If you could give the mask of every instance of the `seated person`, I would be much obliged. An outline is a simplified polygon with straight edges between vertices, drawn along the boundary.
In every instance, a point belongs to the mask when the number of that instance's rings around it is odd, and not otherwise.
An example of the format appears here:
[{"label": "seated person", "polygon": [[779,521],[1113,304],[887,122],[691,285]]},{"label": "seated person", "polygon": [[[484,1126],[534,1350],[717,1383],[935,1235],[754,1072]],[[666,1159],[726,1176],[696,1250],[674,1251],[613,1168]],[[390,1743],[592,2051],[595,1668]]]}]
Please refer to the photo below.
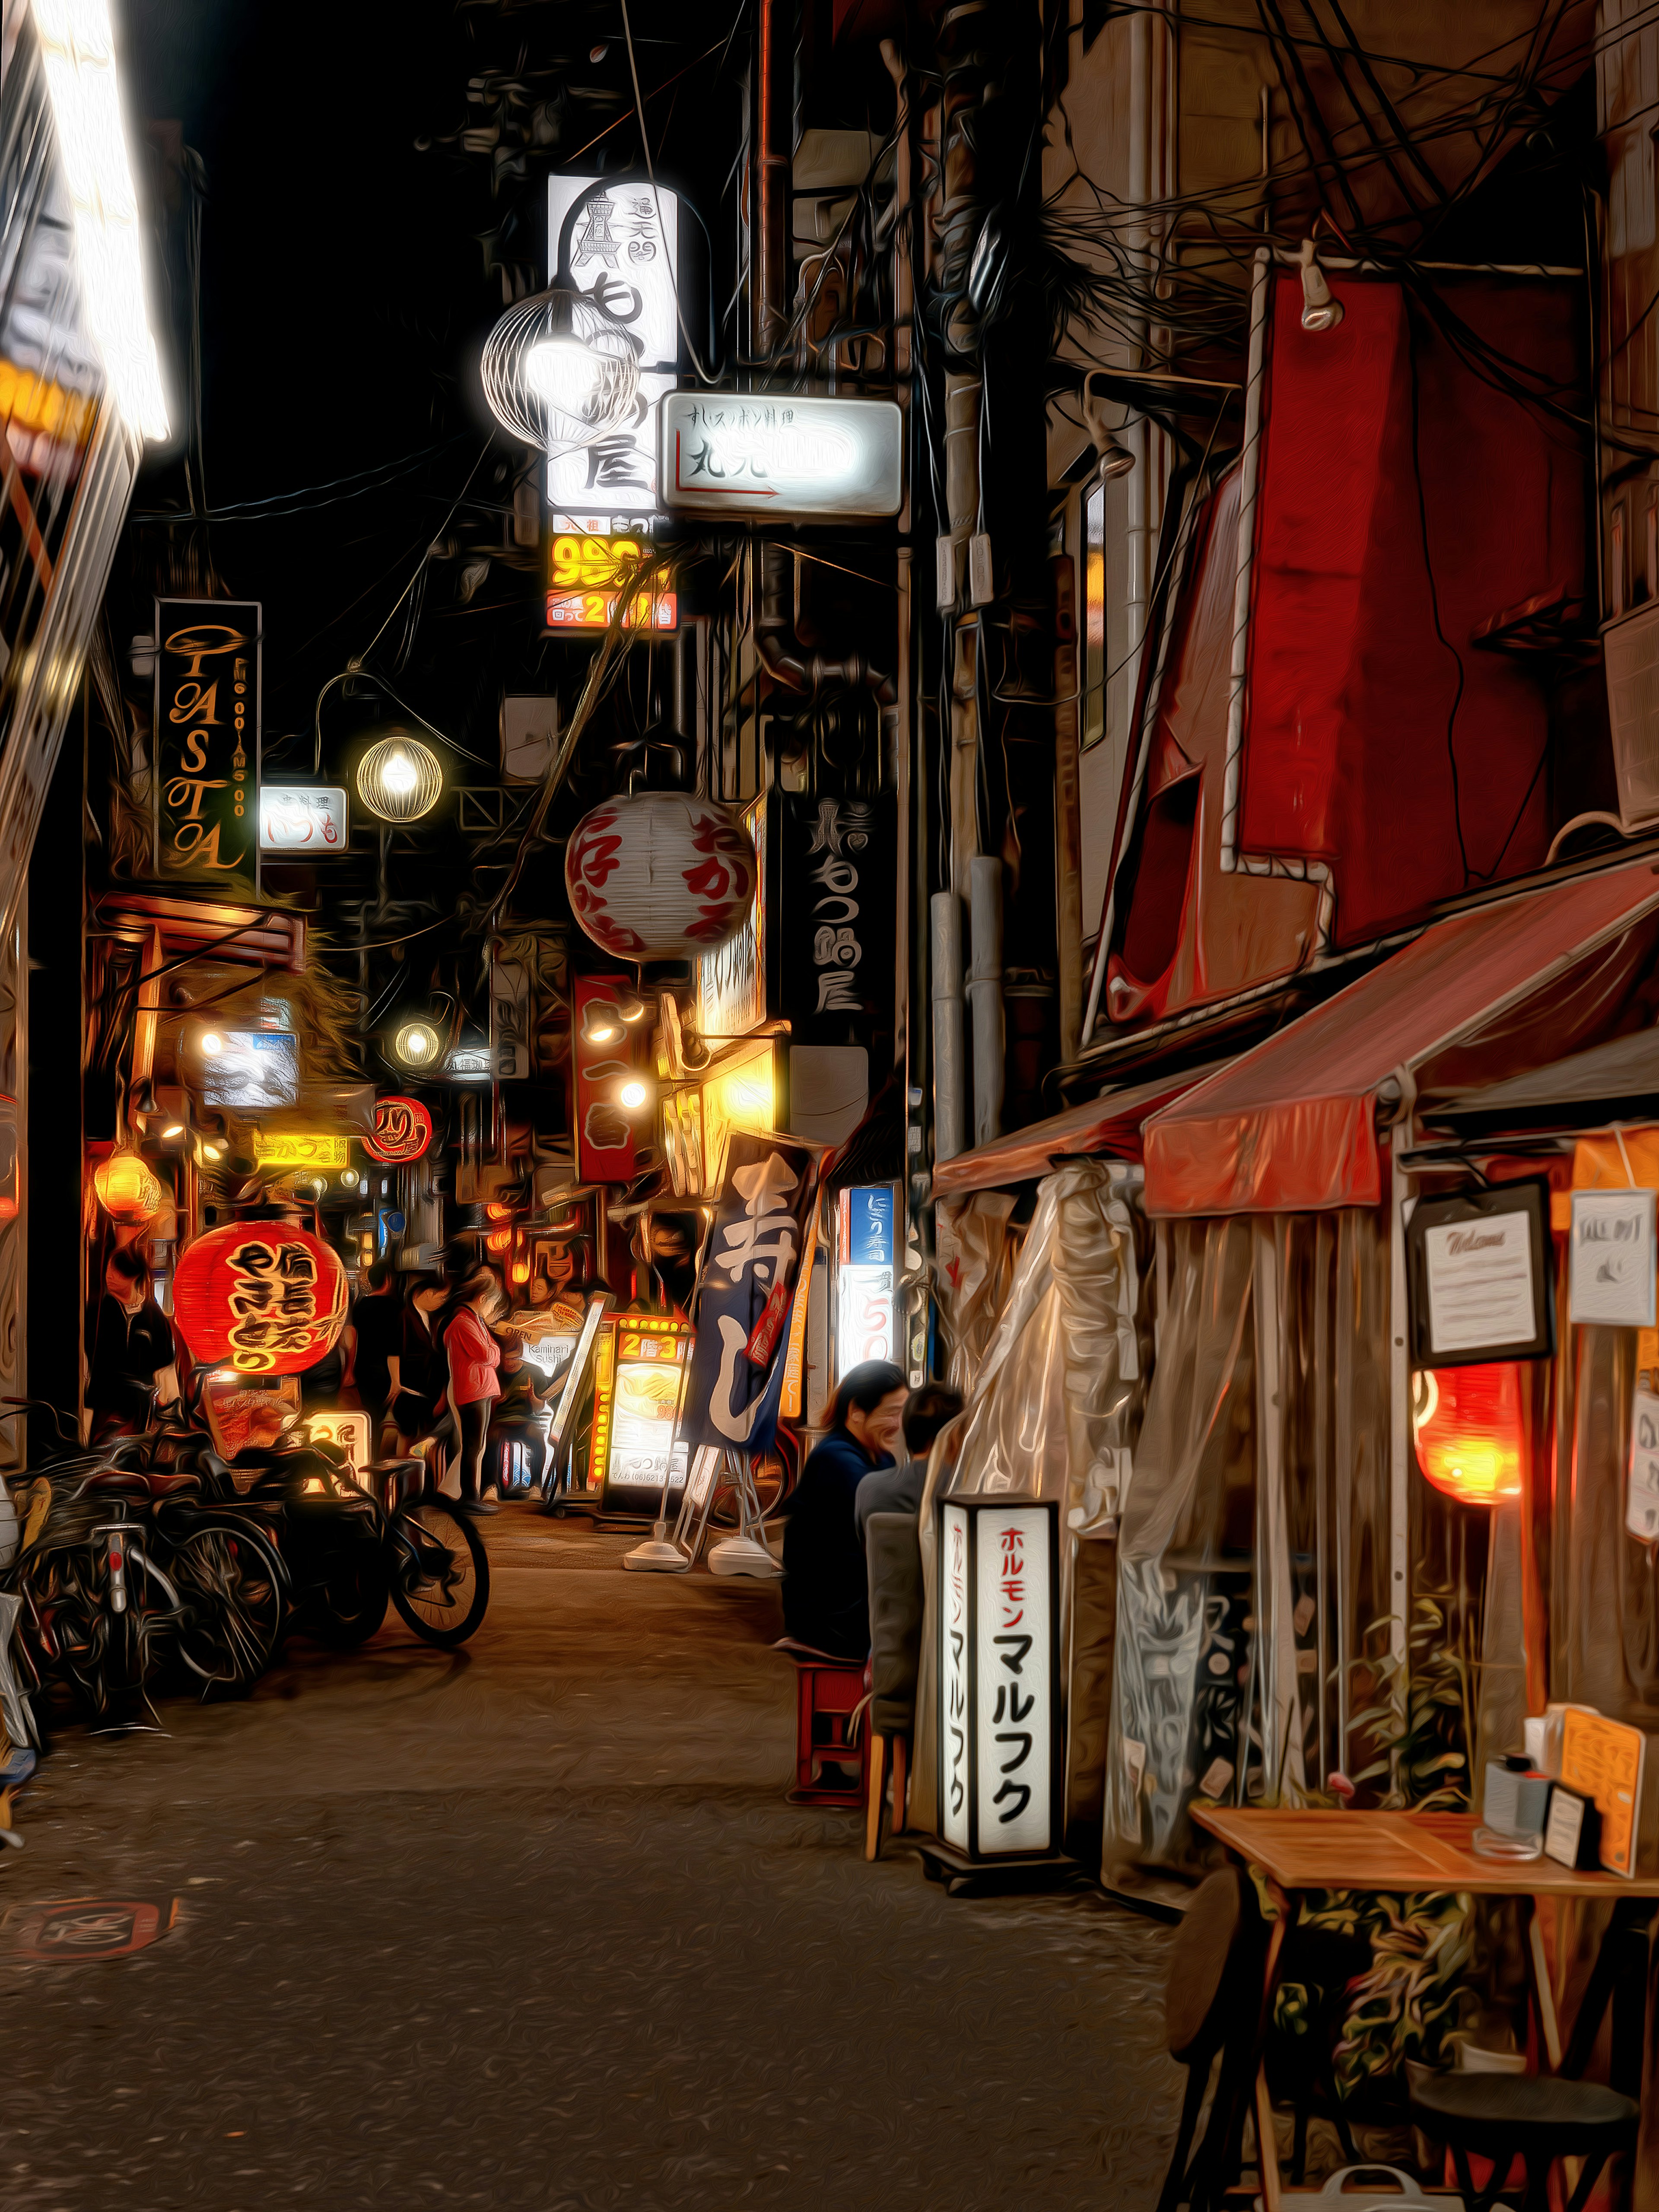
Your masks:
[{"label": "seated person", "polygon": [[783,1607],[788,1636],[816,1650],[861,1662],[869,1652],[867,1573],[862,1542],[853,1513],[860,1482],[874,1469],[890,1468],[907,1394],[904,1374],[889,1361],[870,1361],[855,1367],[842,1379],[827,1413],[828,1431],[809,1455],[798,1486],[785,1504]]},{"label": "seated person", "polygon": [[542,1416],[549,1395],[540,1385],[536,1371],[526,1362],[524,1336],[510,1326],[495,1332],[501,1352],[499,1370],[500,1394],[491,1407],[489,1435],[489,1455],[502,1485],[506,1485],[508,1465],[507,1446],[520,1443],[526,1449],[529,1471],[526,1488],[538,1486],[548,1447]]},{"label": "seated person", "polygon": [[859,1485],[854,1503],[854,1517],[860,1540],[863,1541],[869,1516],[884,1511],[919,1515],[925,1488],[930,1449],[937,1435],[964,1409],[962,1395],[945,1385],[930,1382],[911,1391],[903,1406],[902,1429],[908,1457],[901,1465],[866,1474]]}]

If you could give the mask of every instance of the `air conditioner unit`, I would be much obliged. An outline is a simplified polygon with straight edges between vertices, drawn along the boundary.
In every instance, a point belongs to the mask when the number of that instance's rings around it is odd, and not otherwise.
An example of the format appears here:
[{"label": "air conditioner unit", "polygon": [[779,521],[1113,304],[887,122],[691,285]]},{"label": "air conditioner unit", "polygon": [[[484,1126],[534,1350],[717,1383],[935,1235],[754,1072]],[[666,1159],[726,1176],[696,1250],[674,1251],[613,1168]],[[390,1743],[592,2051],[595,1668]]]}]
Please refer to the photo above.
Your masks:
[{"label": "air conditioner unit", "polygon": [[1659,824],[1659,600],[1651,601],[1631,614],[1603,627],[1602,636],[1610,728],[1622,825],[1627,833]]}]

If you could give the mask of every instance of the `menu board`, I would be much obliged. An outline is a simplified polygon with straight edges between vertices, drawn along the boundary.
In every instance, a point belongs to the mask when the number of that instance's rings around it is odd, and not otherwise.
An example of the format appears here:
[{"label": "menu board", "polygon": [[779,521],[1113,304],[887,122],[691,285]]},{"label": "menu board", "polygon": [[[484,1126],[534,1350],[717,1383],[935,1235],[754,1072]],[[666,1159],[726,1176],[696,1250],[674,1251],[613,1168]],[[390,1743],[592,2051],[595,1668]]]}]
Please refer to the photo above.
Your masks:
[{"label": "menu board", "polygon": [[600,1472],[607,1498],[621,1492],[623,1506],[653,1510],[666,1479],[671,1490],[684,1486],[688,1449],[675,1435],[693,1332],[690,1323],[663,1315],[620,1314],[612,1322],[611,1358],[599,1362],[592,1468]]},{"label": "menu board", "polygon": [[1566,1788],[1594,1800],[1601,1814],[1601,1863],[1607,1871],[1630,1878],[1636,1871],[1637,1834],[1646,1741],[1643,1731],[1571,1705],[1564,1715],[1560,1780]]}]

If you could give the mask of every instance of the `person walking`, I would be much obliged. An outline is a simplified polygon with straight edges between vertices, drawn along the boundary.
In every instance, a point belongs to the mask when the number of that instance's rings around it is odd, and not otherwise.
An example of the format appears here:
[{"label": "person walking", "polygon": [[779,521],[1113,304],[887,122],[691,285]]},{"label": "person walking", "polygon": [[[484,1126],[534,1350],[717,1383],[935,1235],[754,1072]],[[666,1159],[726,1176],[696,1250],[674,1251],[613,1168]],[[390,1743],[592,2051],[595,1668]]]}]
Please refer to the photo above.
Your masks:
[{"label": "person walking", "polygon": [[102,1292],[88,1310],[85,1340],[89,1368],[87,1401],[93,1416],[90,1441],[98,1444],[116,1435],[142,1433],[149,1425],[153,1409],[176,1402],[180,1392],[171,1325],[152,1297],[149,1268],[136,1247],[130,1245],[113,1249],[106,1264]]},{"label": "person walking", "polygon": [[838,1657],[864,1661],[870,1649],[867,1571],[862,1540],[854,1515],[859,1484],[872,1471],[892,1467],[908,1388],[903,1372],[890,1362],[869,1360],[843,1376],[826,1414],[827,1431],[807,1459],[798,1486],[785,1504],[783,1608],[787,1635],[802,1644]]},{"label": "person walking", "polygon": [[458,1425],[460,1502],[464,1510],[489,1514],[498,1509],[483,1496],[483,1466],[492,1406],[500,1395],[501,1346],[489,1325],[506,1303],[500,1279],[492,1268],[481,1265],[464,1279],[453,1302],[453,1316],[441,1334],[448,1360],[449,1396]]}]

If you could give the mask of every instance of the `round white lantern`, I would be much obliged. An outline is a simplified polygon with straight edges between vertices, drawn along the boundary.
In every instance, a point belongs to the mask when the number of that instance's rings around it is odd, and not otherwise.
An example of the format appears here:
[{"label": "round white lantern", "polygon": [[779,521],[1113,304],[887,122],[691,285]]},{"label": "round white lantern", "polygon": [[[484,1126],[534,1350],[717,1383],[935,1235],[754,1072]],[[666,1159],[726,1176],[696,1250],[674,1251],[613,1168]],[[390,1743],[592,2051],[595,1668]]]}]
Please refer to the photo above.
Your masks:
[{"label": "round white lantern", "polygon": [[393,824],[417,820],[433,809],[443,788],[441,764],[430,749],[407,732],[396,730],[371,744],[360,759],[356,780],[360,799],[378,818]]},{"label": "round white lantern", "polygon": [[704,799],[678,792],[652,792],[611,799],[583,818],[569,838],[564,874],[573,913],[587,936],[612,956],[632,963],[708,956],[736,937],[748,916],[757,885],[757,853],[750,837],[726,810]]},{"label": "round white lantern", "polygon": [[556,285],[510,307],[493,327],[483,349],[481,369],[485,399],[499,422],[516,436],[553,454],[585,447],[632,420],[639,387],[637,347],[625,327],[592,298]]}]

